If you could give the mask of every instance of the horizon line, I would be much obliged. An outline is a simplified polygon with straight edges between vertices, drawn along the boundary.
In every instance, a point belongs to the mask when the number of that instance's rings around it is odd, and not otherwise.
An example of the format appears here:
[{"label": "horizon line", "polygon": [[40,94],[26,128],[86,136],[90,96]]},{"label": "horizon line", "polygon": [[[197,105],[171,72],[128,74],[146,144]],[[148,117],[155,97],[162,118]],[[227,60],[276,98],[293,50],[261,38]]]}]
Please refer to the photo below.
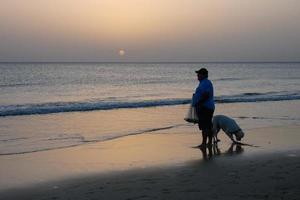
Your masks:
[{"label": "horizon line", "polygon": [[182,61],[0,61],[0,64],[20,64],[25,63],[23,64],[29,63],[35,64],[51,63],[55,64],[64,63],[75,63],[73,64],[79,63],[77,64],[83,63],[108,64],[165,64],[192,64],[210,64],[210,63],[214,64],[239,63],[266,63],[300,63],[300,61],[190,61],[186,62]]}]

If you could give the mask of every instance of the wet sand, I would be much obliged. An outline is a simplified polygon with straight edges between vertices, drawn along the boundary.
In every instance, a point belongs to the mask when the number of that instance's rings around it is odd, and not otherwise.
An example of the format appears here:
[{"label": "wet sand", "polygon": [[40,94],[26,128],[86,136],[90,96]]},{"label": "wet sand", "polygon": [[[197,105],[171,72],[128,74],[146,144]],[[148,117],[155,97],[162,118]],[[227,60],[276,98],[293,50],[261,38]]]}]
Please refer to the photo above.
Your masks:
[{"label": "wet sand", "polygon": [[244,142],[255,145],[260,147],[230,145],[230,141],[222,133],[220,137],[221,141],[216,149],[207,149],[206,154],[193,146],[199,145],[200,136],[193,126],[183,126],[168,130],[162,130],[155,133],[130,136],[101,143],[97,143],[76,147],[21,155],[5,156],[0,156],[1,166],[0,199],[202,199],[300,199],[300,169],[299,126],[274,127],[253,129],[248,131]]}]

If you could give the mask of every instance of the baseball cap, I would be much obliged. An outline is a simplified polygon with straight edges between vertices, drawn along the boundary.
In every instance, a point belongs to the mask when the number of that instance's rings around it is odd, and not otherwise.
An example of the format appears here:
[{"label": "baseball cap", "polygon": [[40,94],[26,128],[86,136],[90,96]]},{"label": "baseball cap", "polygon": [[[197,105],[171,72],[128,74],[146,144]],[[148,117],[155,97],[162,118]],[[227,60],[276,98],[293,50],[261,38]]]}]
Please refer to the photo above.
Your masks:
[{"label": "baseball cap", "polygon": [[208,72],[206,68],[202,68],[196,71],[195,72],[195,73],[204,75],[208,75]]}]

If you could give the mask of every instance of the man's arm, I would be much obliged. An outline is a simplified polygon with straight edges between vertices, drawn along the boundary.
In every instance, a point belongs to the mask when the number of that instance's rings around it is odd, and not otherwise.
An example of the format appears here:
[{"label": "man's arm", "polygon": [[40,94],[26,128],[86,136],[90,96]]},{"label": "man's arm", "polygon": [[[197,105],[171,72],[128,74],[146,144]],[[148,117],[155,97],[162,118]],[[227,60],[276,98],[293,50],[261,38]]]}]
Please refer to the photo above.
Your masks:
[{"label": "man's arm", "polygon": [[208,91],[204,91],[202,90],[204,89],[199,86],[196,90],[196,91],[193,96],[192,101],[192,106],[196,106],[198,104],[203,104],[209,97],[209,93]]},{"label": "man's arm", "polygon": [[194,94],[193,93],[192,102],[192,106],[194,106],[195,107],[199,102],[201,98],[202,92],[200,86],[198,86]]},{"label": "man's arm", "polygon": [[203,104],[209,97],[209,93],[207,92],[203,92],[200,98],[199,103]]}]

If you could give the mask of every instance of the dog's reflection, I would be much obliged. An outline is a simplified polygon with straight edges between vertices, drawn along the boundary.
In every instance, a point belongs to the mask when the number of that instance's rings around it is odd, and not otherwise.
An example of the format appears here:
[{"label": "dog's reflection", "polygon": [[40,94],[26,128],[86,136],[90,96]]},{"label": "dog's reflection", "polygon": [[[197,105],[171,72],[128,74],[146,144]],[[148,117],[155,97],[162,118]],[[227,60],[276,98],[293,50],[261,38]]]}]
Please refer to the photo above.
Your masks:
[{"label": "dog's reflection", "polygon": [[215,143],[215,144],[207,146],[208,147],[198,148],[201,150],[203,157],[204,160],[208,160],[212,158],[213,156],[226,155],[232,156],[235,155],[240,154],[244,152],[244,150],[241,144],[236,143],[232,143],[228,150],[223,153],[222,154],[219,148],[217,143]]},{"label": "dog's reflection", "polygon": [[241,144],[237,143],[232,143],[230,147],[224,154],[227,155],[233,155],[240,154],[244,152],[244,149],[243,149]]}]

